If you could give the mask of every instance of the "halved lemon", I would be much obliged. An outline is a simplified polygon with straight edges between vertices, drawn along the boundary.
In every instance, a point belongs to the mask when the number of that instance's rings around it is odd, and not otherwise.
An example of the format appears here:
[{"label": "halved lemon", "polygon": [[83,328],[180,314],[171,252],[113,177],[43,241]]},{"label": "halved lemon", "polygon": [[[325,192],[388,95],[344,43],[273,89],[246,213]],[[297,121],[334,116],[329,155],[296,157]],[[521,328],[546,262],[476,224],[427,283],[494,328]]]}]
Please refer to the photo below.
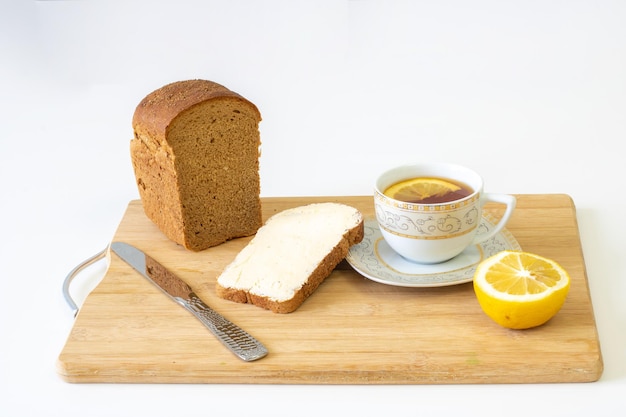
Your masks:
[{"label": "halved lemon", "polygon": [[414,178],[399,182],[391,186],[384,191],[385,195],[394,199],[407,202],[418,202],[436,196],[443,196],[449,193],[457,191],[462,188],[455,184],[445,180],[437,178]]},{"label": "halved lemon", "polygon": [[526,329],[539,326],[545,323],[558,313],[565,301],[570,287],[570,277],[566,270],[555,261],[535,254],[519,251],[503,251],[482,261],[478,266],[475,273],[473,283],[476,296],[483,311],[497,323],[504,327],[512,329]]}]

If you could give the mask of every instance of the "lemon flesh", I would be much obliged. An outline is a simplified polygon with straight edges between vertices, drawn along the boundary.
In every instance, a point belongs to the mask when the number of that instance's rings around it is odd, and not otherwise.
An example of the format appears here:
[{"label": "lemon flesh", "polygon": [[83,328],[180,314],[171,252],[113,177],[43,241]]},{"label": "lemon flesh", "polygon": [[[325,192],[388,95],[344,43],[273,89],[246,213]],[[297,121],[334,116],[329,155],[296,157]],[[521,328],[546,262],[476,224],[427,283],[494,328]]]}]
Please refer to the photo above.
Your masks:
[{"label": "lemon flesh", "polygon": [[503,251],[483,261],[478,265],[474,277],[474,290],[482,310],[494,321],[504,327],[512,329],[526,329],[542,325],[556,315],[563,305],[569,291],[571,279],[566,271],[557,263],[550,259],[526,252],[508,251]]}]

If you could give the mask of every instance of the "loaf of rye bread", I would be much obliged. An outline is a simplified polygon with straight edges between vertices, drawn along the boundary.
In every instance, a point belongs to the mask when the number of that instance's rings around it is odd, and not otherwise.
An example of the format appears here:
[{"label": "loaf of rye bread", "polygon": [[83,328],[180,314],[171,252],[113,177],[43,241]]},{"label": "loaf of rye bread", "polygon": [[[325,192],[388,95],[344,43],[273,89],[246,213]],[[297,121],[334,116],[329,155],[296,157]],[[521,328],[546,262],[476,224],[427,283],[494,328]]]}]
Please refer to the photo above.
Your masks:
[{"label": "loaf of rye bread", "polygon": [[290,313],[297,309],[318,287],[333,270],[346,256],[350,247],[363,239],[364,230],[362,214],[356,209],[347,205],[335,203],[315,203],[282,211],[270,217],[248,244],[223,271],[217,280],[216,293],[222,298],[241,303],[250,303],[277,313]]},{"label": "loaf of rye bread", "polygon": [[259,167],[260,143],[259,123],[262,117],[256,106],[238,94],[214,82],[203,80],[190,80],[171,83],[149,94],[137,105],[132,122],[134,137],[131,143],[131,156],[137,185],[145,213],[169,239],[193,251],[200,251],[234,238],[253,235],[262,224],[261,212]]}]

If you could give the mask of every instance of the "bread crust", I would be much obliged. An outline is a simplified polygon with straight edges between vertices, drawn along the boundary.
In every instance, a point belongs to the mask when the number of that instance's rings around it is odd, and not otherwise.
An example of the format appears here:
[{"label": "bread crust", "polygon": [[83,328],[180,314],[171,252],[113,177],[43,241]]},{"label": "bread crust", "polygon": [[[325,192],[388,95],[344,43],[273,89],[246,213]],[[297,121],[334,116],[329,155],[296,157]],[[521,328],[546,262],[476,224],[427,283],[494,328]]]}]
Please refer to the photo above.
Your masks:
[{"label": "bread crust", "polygon": [[132,126],[136,133],[147,135],[161,141],[166,141],[166,133],[171,122],[182,112],[200,103],[224,97],[232,97],[240,100],[253,107],[260,123],[261,114],[255,105],[240,95],[217,83],[206,80],[197,79],[174,82],[166,85],[147,95],[137,106],[133,115]]},{"label": "bread crust", "polygon": [[338,244],[322,259],[301,288],[297,291],[291,299],[283,301],[277,301],[268,297],[252,294],[244,290],[224,287],[216,282],[216,292],[219,297],[232,301],[240,303],[249,303],[276,313],[284,314],[293,312],[301,306],[304,302],[332,272],[337,265],[345,258],[351,246],[362,241],[364,234],[364,222],[362,217],[361,221],[354,227],[346,231]]}]

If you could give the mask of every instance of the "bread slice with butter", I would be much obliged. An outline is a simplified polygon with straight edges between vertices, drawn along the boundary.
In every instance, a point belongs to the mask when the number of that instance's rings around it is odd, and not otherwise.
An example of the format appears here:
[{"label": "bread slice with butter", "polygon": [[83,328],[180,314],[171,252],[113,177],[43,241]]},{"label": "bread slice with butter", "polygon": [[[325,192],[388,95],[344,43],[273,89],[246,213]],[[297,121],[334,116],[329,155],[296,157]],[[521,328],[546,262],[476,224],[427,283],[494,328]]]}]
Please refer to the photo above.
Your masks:
[{"label": "bread slice with butter", "polygon": [[346,256],[350,247],[363,239],[363,217],[359,210],[344,204],[329,203],[316,203],[285,210],[274,215],[261,227],[253,238],[224,270],[217,280],[216,290],[219,297],[241,303],[250,303],[277,313],[290,313],[297,309],[318,287],[332,271]]}]

